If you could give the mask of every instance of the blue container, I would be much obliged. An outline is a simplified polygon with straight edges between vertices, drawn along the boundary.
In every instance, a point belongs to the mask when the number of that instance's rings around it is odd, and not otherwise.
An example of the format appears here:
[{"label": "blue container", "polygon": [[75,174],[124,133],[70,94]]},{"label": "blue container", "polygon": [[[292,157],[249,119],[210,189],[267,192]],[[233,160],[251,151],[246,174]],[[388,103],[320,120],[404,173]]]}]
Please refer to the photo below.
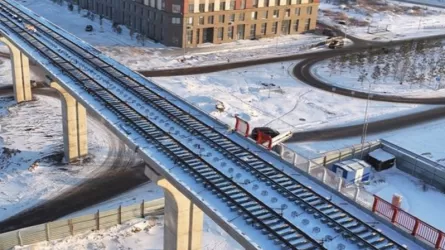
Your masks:
[{"label": "blue container", "polygon": [[364,161],[355,159],[345,161],[336,163],[331,166],[330,169],[332,171],[338,176],[342,177],[345,185],[356,184],[361,182],[365,182],[370,180],[371,174],[371,166]]}]

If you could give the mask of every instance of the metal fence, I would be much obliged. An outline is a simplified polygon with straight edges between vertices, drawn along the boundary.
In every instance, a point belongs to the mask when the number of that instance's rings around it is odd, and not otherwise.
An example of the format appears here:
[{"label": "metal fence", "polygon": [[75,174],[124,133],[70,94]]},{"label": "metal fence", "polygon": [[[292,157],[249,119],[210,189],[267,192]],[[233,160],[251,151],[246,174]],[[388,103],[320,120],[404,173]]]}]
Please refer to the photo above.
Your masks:
[{"label": "metal fence", "polygon": [[431,244],[435,246],[435,249],[445,250],[445,234],[438,229],[428,224],[414,216],[397,207],[375,195],[374,203],[372,207],[372,211],[377,214],[378,214],[387,219],[392,223],[405,230],[415,237],[418,237]]},{"label": "metal fence", "polygon": [[68,219],[54,221],[1,234],[0,235],[0,250],[6,250],[18,245],[28,245],[44,241],[47,241],[59,239],[88,231],[103,229],[137,218],[142,218],[161,210],[164,206],[164,199],[162,198],[153,201],[140,203],[111,210],[103,211],[102,212],[98,211],[96,213]]},{"label": "metal fence", "polygon": [[351,159],[355,158],[357,159],[361,159],[365,156],[370,152],[381,147],[381,143],[378,139],[377,141],[373,141],[362,144],[357,144],[347,148],[332,151],[328,152],[322,156],[317,158],[312,159],[312,161],[318,164],[321,164],[325,166],[329,166],[337,162]]},{"label": "metal fence", "polygon": [[445,192],[445,166],[405,149],[384,140],[380,140],[382,141],[382,148],[389,153],[393,154],[396,158],[397,164],[397,168],[409,174],[422,180],[427,184],[431,185]]}]

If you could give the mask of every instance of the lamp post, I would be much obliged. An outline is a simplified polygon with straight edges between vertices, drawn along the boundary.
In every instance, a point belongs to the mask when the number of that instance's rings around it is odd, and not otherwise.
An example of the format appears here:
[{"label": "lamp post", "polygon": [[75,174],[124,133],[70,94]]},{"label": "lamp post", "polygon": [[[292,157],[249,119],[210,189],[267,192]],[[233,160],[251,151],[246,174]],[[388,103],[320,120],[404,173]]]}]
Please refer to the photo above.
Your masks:
[{"label": "lamp post", "polygon": [[187,25],[185,28],[183,38],[183,60],[185,61],[186,48],[188,43],[187,36],[187,34],[188,30],[192,29],[192,26],[191,25]]},{"label": "lamp post", "polygon": [[368,111],[369,103],[371,96],[371,81],[370,81],[365,77],[366,81],[367,79],[369,83],[368,92],[368,97],[366,103],[365,111],[364,116],[364,121],[362,134],[361,141],[361,159],[363,159],[363,153],[364,145],[366,140],[366,136],[368,125]]}]

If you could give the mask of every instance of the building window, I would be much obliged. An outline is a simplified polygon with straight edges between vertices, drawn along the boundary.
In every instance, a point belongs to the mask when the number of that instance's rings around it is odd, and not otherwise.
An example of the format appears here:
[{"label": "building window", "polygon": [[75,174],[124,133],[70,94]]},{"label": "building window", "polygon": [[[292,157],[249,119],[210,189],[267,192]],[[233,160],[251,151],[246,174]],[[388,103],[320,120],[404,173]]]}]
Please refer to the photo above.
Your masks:
[{"label": "building window", "polygon": [[311,19],[309,18],[307,19],[306,20],[305,27],[305,31],[309,30],[310,29]]},{"label": "building window", "polygon": [[182,22],[180,20],[182,19],[173,17],[172,20],[172,24],[179,24]]},{"label": "building window", "polygon": [[262,23],[261,26],[261,33],[262,35],[266,35],[267,27],[267,23]]},{"label": "building window", "polygon": [[253,8],[257,8],[258,6],[258,0],[253,0],[252,6]]},{"label": "building window", "polygon": [[240,13],[239,16],[239,21],[244,21],[245,19],[245,14],[244,13]]},{"label": "building window", "polygon": [[235,1],[230,1],[230,5],[229,10],[234,10],[235,8]]},{"label": "building window", "polygon": [[223,11],[225,10],[225,2],[220,2],[220,10]]},{"label": "building window", "polygon": [[187,30],[186,34],[187,38],[187,44],[192,44],[193,35],[193,31],[191,30]]},{"label": "building window", "polygon": [[289,5],[291,5],[291,3],[292,5],[291,0],[287,0],[286,4]]},{"label": "building window", "polygon": [[241,0],[240,10],[241,9],[245,9],[246,7],[246,0]]},{"label": "building window", "polygon": [[274,22],[272,25],[272,33],[275,34],[277,33],[277,30],[278,22]]},{"label": "building window", "polygon": [[204,17],[203,16],[199,16],[199,20],[198,24],[201,25],[205,24],[204,23]]},{"label": "building window", "polygon": [[205,12],[205,4],[199,4],[199,12],[201,13]]},{"label": "building window", "polygon": [[214,16],[208,16],[208,20],[207,24],[213,24],[214,22]]},{"label": "building window", "polygon": [[224,30],[221,26],[219,29],[218,27],[217,34],[217,39],[219,40],[223,40],[223,36]]},{"label": "building window", "polygon": [[295,15],[300,16],[301,10],[300,8],[296,8],[295,11]]},{"label": "building window", "polygon": [[286,9],[285,12],[285,17],[290,17],[290,9]]},{"label": "building window", "polygon": [[194,4],[189,4],[188,7],[188,11],[189,13],[193,13],[194,11]]},{"label": "building window", "polygon": [[266,19],[267,19],[268,15],[268,11],[264,11],[263,13],[263,17],[261,18]]},{"label": "building window", "polygon": [[280,0],[275,0],[275,6],[280,6]]},{"label": "building window", "polygon": [[[161,6],[161,10],[165,10],[165,1],[162,1]],[[135,7],[136,7],[136,6],[135,5]]]},{"label": "building window", "polygon": [[279,16],[279,10],[274,10],[273,12],[273,16],[274,18],[278,18]]},{"label": "building window", "polygon": [[264,0],[264,7],[269,7],[269,0]]},{"label": "building window", "polygon": [[213,12],[214,10],[214,3],[209,3],[208,9],[209,7],[208,11],[210,12]]},{"label": "building window", "polygon": [[188,23],[189,25],[193,25],[193,17],[189,17],[188,19]]},{"label": "building window", "polygon": [[257,16],[258,12],[252,12],[251,15],[251,19],[253,20],[257,20]]},{"label": "building window", "polygon": [[256,24],[252,24],[250,28],[250,37],[251,39],[255,38],[256,34]]},{"label": "building window", "polygon": [[229,26],[228,29],[228,39],[233,39],[233,26]]},{"label": "building window", "polygon": [[225,15],[219,15],[219,23],[224,23],[225,21]]},{"label": "building window", "polygon": [[301,0],[297,0],[297,4],[301,4],[303,2]]},{"label": "building window", "polygon": [[229,17],[229,21],[231,22],[235,21],[235,14],[231,14]]},{"label": "building window", "polygon": [[296,32],[300,31],[299,30],[299,20],[295,20],[293,23],[293,30]]},{"label": "building window", "polygon": [[308,3],[314,3],[314,0],[308,0]]},{"label": "building window", "polygon": [[310,15],[312,14],[312,6],[311,6],[307,7],[306,11],[307,9],[307,14]]}]

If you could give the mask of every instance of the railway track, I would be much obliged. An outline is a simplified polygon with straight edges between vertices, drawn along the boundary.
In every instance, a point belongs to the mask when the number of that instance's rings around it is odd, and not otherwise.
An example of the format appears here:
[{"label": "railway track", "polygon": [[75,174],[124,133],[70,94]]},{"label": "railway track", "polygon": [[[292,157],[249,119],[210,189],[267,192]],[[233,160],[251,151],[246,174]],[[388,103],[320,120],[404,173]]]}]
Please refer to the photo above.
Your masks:
[{"label": "railway track", "polygon": [[34,47],[44,56],[54,64],[64,70],[66,75],[83,88],[92,96],[101,102],[121,120],[126,122],[149,142],[154,145],[180,167],[213,192],[230,207],[231,211],[236,211],[243,217],[247,224],[252,225],[254,229],[259,230],[283,249],[304,249],[308,250],[325,249],[322,245],[314,240],[282,217],[275,211],[247,192],[238,184],[213,167],[199,156],[188,149],[166,132],[137,112],[133,108],[117,97],[98,82],[86,75],[77,67],[67,59],[57,55],[56,51],[39,41],[34,35],[27,32],[2,12],[0,21],[12,31],[20,35],[28,44]]},{"label": "railway track", "polygon": [[[38,34],[44,34],[53,42],[62,46],[105,75],[136,96],[146,104],[198,138],[240,167],[254,175],[259,181],[275,190],[292,203],[297,204],[300,208],[327,227],[331,228],[338,234],[330,239],[322,239],[328,241],[335,237],[341,236],[357,248],[362,249],[404,249],[404,247],[305,186],[290,176],[228,138],[217,130],[194,117],[174,103],[161,96],[155,91],[149,88],[102,59],[96,55],[97,51],[89,51],[71,41],[58,32],[35,20],[9,3],[3,2],[0,6],[5,8],[21,17],[24,21],[33,24],[38,30]],[[291,223],[282,216],[247,191],[239,184],[228,177],[217,168],[189,149],[176,139],[167,131],[137,112],[135,108],[118,97],[109,90],[109,85],[101,83],[80,69],[69,55],[60,56],[61,51],[56,51],[37,39],[37,34],[33,34],[26,31],[10,17],[2,12],[0,20],[8,26],[10,30],[19,34],[31,45],[37,48],[41,54],[60,67],[68,76],[79,84],[91,95],[102,102],[107,108],[166,155],[186,172],[228,204],[233,211],[238,211],[248,224],[261,231],[283,249],[324,249],[323,242],[318,242]],[[346,245],[338,245],[338,249],[346,249]]]}]

